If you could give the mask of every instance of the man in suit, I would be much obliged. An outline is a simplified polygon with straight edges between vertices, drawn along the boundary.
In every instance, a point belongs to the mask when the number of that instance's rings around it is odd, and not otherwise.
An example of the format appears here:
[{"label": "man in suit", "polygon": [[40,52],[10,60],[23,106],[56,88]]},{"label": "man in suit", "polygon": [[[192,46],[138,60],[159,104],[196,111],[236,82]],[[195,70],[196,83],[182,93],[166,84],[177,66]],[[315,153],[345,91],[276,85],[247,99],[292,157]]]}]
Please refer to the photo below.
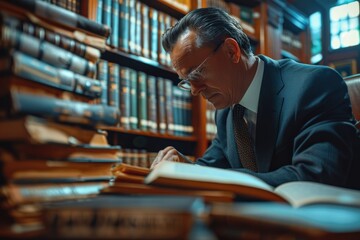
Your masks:
[{"label": "man in suit", "polygon": [[[338,73],[327,67],[302,64],[291,60],[274,60],[262,55],[256,56],[252,53],[249,40],[236,20],[220,9],[211,8],[195,9],[189,13],[163,35],[163,46],[170,54],[173,66],[181,79],[178,87],[191,91],[193,95],[201,95],[213,104],[217,110],[216,117],[217,135],[203,157],[197,159],[196,164],[223,168],[250,173],[275,186],[291,181],[312,181],[352,188],[359,188],[355,168],[359,169],[359,134],[355,128],[346,84]],[[173,147],[168,147],[159,152],[152,166],[153,169],[161,161],[176,161],[191,162]],[[237,134],[239,126],[235,123],[245,120],[248,137]],[[239,107],[244,110],[244,117],[234,118],[235,109]],[[244,150],[240,149],[246,145],[250,145]],[[247,143],[240,142],[248,138]]]}]

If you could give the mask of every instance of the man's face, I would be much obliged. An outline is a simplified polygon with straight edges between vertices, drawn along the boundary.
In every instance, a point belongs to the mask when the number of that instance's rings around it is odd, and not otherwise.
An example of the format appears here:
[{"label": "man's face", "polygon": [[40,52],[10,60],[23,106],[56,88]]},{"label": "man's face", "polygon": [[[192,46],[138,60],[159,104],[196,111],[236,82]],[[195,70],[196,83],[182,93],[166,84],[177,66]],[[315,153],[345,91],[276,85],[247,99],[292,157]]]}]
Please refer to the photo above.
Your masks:
[{"label": "man's face", "polygon": [[209,101],[218,109],[229,107],[237,101],[236,94],[233,83],[234,81],[234,77],[231,68],[232,65],[225,53],[223,43],[222,43],[215,47],[206,47],[196,48],[196,33],[189,31],[182,35],[174,47],[170,55],[172,60],[173,66],[175,70],[181,79],[185,79],[190,83],[192,94],[197,95],[201,94],[206,99]]}]

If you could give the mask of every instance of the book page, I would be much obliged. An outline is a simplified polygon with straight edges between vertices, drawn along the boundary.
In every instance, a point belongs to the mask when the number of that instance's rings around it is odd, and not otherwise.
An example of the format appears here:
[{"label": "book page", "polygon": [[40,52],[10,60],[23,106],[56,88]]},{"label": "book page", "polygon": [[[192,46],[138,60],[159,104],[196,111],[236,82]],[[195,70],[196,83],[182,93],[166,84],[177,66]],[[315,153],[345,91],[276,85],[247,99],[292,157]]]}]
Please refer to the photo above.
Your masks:
[{"label": "book page", "polygon": [[299,181],[300,182],[291,182],[283,184],[276,188],[275,192],[287,199],[291,205],[295,207],[299,207],[305,205],[321,203],[339,204],[341,205],[360,206],[360,191],[323,184],[319,183]]},{"label": "book page", "polygon": [[171,179],[186,180],[206,182],[220,183],[236,185],[252,187],[253,188],[262,189],[273,193],[273,187],[269,185],[260,179],[256,177],[249,174],[234,171],[230,170],[196,165],[184,163],[164,161],[157,166],[148,176],[145,180],[145,183],[150,183],[158,177],[170,178]]}]

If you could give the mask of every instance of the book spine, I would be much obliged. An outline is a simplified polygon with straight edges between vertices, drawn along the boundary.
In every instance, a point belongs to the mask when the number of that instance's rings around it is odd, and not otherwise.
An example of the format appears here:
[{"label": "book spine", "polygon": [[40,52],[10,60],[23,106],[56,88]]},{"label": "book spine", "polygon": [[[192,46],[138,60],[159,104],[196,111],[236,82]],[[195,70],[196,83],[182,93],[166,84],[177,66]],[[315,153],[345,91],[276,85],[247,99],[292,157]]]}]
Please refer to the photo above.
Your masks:
[{"label": "book spine", "polygon": [[[186,136],[190,136],[192,135],[194,131],[192,123],[192,97],[190,92],[186,92],[184,91],[182,92],[183,100],[184,118],[184,131]],[[216,126],[215,127],[216,129]]]},{"label": "book spine", "polygon": [[149,239],[149,235],[153,239],[187,239],[192,221],[192,216],[187,213],[181,213],[173,211],[162,211],[158,209],[128,209],[124,208],[104,209],[82,208],[67,208],[58,209],[48,209],[45,213],[45,222],[47,225],[49,239],[55,236],[62,239]]},{"label": "book spine", "polygon": [[127,52],[129,51],[129,21],[130,23],[129,16],[129,0],[119,0],[120,8],[120,20],[119,39],[119,46],[122,51]]},{"label": "book spine", "polygon": [[135,53],[140,56],[142,55],[142,51],[143,51],[141,43],[142,39],[142,14],[141,7],[142,3],[140,1],[136,1],[135,8],[136,8],[135,13],[136,11],[136,19],[135,17],[136,28],[135,33],[136,31],[135,40]]},{"label": "book spine", "polygon": [[109,73],[108,92],[108,105],[117,107],[118,109],[119,107],[119,85],[120,71],[120,67],[119,65],[115,63],[109,62]]},{"label": "book spine", "polygon": [[[164,60],[163,64],[171,67],[171,61],[170,54],[166,52],[164,48],[162,47],[160,48],[162,49],[164,56]],[[165,15],[165,20],[164,18],[165,23],[164,21],[165,26],[164,33],[166,30],[167,29],[171,28],[171,23],[173,18],[169,15]]]},{"label": "book spine", "polygon": [[158,34],[158,12],[156,9],[150,8],[149,13],[150,21],[149,38],[150,38],[149,42],[150,49],[151,59],[155,61],[158,61],[158,45],[159,41]]},{"label": "book spine", "polygon": [[119,0],[112,0],[112,5],[111,18],[112,16],[111,24],[112,28],[111,41],[112,45],[116,48],[120,47],[119,46]]},{"label": "book spine", "polygon": [[163,33],[164,33],[166,28],[165,23],[165,13],[159,12],[158,15],[158,62],[163,65],[166,65],[166,53],[164,49],[161,44],[161,37]]},{"label": "book spine", "polygon": [[20,32],[12,29],[6,26],[2,26],[2,32],[1,41],[9,47],[12,47],[31,56],[39,59],[52,65],[56,67],[67,69],[79,74],[91,77],[95,76],[95,64],[70,52],[56,46],[50,43],[45,41],[41,41],[34,37]]},{"label": "book spine", "polygon": [[100,81],[102,89],[101,100],[101,104],[106,105],[108,105],[108,82],[109,74],[108,67],[108,63],[106,60],[102,60],[102,59],[98,62],[97,67],[98,67],[97,72],[97,78]]},{"label": "book spine", "polygon": [[142,15],[141,13],[141,31],[142,29],[141,35],[141,39],[142,55],[147,58],[150,58],[150,51],[149,40],[150,42],[149,35],[149,8],[147,5],[143,4],[141,6]]},{"label": "book spine", "polygon": [[32,0],[19,0],[15,1],[10,1],[8,2],[16,5],[36,14],[36,15],[41,17],[69,27],[75,28],[79,28],[81,29],[103,37],[108,38],[110,35],[111,30],[109,26],[103,25],[82,16],[73,12],[69,11],[65,9],[42,1]]},{"label": "book spine", "polygon": [[6,185],[3,190],[8,198],[16,204],[26,203],[41,202],[45,202],[63,200],[76,199],[98,195],[101,190],[107,186],[107,184],[101,183],[90,183],[82,184],[76,183],[78,184],[57,184],[47,185],[49,184],[41,185]]},{"label": "book spine", "polygon": [[[108,25],[106,26],[111,26],[112,19],[111,14],[112,16],[112,0],[104,0],[103,11],[103,18],[102,20],[103,24]],[[111,45],[112,38],[111,37],[107,39],[107,44],[110,45]]]},{"label": "book spine", "polygon": [[101,96],[102,89],[99,80],[89,78],[72,72],[67,70],[63,69],[56,68],[43,62],[31,57],[24,54],[20,52],[14,51],[12,55],[13,60],[12,69],[14,75],[36,82],[56,88],[67,91],[72,92],[89,97],[93,98],[97,98]]},{"label": "book spine", "polygon": [[97,0],[96,18],[96,22],[100,24],[102,24],[103,8],[103,4],[104,4],[103,0]]},{"label": "book spine", "polygon": [[206,127],[206,132],[207,136],[209,139],[213,139],[215,137],[217,130],[215,120],[215,114],[216,112],[214,107],[211,102],[207,101],[206,106],[206,118],[207,122]]},{"label": "book spine", "polygon": [[120,101],[121,121],[121,126],[126,129],[130,129],[130,103],[131,99],[130,90],[130,69],[126,67],[121,67],[120,72],[120,90],[121,88]]},{"label": "book spine", "polygon": [[165,110],[166,126],[166,130],[167,134],[173,135],[174,133],[174,125],[173,106],[172,107],[173,100],[173,92],[172,94],[173,88],[172,81],[168,79],[165,79],[164,81],[165,101]]},{"label": "book spine", "polygon": [[147,90],[147,77],[145,73],[143,72],[138,72],[138,109],[139,117],[138,115],[139,121],[139,129],[143,131],[147,131],[148,129],[148,121],[147,116],[148,118],[147,108],[148,98],[146,88]]},{"label": "book spine", "polygon": [[174,135],[182,135],[181,124],[182,120],[181,115],[182,117],[181,108],[181,98],[182,90],[177,87],[178,86],[173,86],[173,107],[174,125]]},{"label": "book spine", "polygon": [[149,168],[151,166],[148,163],[147,153],[146,150],[143,149],[139,151],[139,159],[138,164],[139,162],[138,166],[141,167],[145,168]]},{"label": "book spine", "polygon": [[157,83],[157,104],[158,102],[157,110],[159,133],[164,134],[165,134],[166,130],[166,123],[165,108],[166,104],[165,99],[165,89],[164,79],[159,77],[157,80],[156,85]]},{"label": "book spine", "polygon": [[130,128],[133,129],[138,129],[138,120],[139,122],[138,115],[138,103],[137,99],[138,97],[137,78],[137,71],[132,69],[130,69],[130,98],[131,96],[130,103]]},{"label": "book spine", "polygon": [[83,0],[75,0],[75,12],[78,14],[82,13],[81,12],[81,1]]},{"label": "book spine", "polygon": [[147,108],[149,128],[149,131],[156,133],[158,128],[157,111],[157,105],[156,86],[156,79],[154,76],[148,75],[147,82],[147,100],[148,98]]},{"label": "book spine", "polygon": [[130,2],[129,0],[129,52],[135,54],[136,54],[136,10],[135,5],[136,7],[135,0],[131,0]]},{"label": "book spine", "polygon": [[65,100],[31,94],[18,92],[11,92],[12,108],[13,112],[18,113],[35,115],[36,116],[51,118],[57,121],[62,122],[75,123],[93,126],[102,125],[115,125],[118,123],[119,115],[119,110],[115,107],[100,105],[93,105],[81,102],[77,102],[69,100]]}]

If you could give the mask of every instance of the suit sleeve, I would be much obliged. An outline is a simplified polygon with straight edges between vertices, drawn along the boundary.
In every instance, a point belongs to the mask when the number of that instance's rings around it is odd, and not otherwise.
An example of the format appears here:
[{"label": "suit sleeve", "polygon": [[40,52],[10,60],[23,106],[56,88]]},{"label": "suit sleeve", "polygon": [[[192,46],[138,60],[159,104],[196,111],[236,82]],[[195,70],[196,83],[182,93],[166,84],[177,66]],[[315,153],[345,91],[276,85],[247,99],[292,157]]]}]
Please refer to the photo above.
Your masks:
[{"label": "suit sleeve", "polygon": [[[207,166],[223,168],[229,168],[231,167],[223,151],[223,148],[221,144],[221,139],[227,137],[223,136],[225,131],[220,131],[222,130],[218,129],[218,133],[214,139],[209,147],[201,158],[197,159],[196,164]],[[215,117],[215,122],[217,122],[219,116],[219,112],[217,110]],[[225,117],[224,113],[220,118]],[[219,125],[216,127],[221,128]]]}]

